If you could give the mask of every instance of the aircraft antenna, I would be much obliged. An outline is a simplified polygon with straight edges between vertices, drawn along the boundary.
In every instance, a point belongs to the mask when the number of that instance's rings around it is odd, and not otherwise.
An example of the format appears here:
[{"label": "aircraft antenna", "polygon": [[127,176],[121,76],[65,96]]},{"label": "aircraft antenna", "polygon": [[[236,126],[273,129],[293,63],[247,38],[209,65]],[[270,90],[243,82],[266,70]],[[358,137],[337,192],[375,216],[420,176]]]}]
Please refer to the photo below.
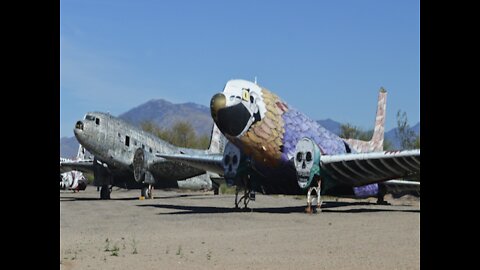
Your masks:
[{"label": "aircraft antenna", "polygon": [[257,84],[257,76],[255,76],[255,84]]}]

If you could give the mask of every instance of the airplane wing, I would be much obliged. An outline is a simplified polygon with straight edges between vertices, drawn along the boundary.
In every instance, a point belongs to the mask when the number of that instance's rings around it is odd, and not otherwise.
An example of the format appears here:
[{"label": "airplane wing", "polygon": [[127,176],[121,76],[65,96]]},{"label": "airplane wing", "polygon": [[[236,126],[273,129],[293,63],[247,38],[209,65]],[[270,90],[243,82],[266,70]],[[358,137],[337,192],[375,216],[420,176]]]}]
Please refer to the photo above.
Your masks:
[{"label": "airplane wing", "polygon": [[335,155],[325,155],[320,157],[320,167],[334,179],[338,181],[349,185],[358,186],[381,182],[387,180],[400,178],[413,175],[420,172],[420,149],[415,150],[391,151],[364,153],[345,154]]},{"label": "airplane wing", "polygon": [[408,191],[414,191],[418,193],[419,195],[420,189],[420,182],[416,181],[406,180],[391,180],[383,182],[387,188],[388,192],[391,193],[400,193]]},{"label": "airplane wing", "polygon": [[92,172],[94,167],[93,166],[93,160],[87,160],[83,161],[74,161],[60,162],[60,173],[66,172],[70,171],[75,170],[83,172]]},{"label": "airplane wing", "polygon": [[224,174],[224,170],[222,165],[223,159],[223,154],[204,154],[200,155],[190,154],[163,154],[157,153],[156,156],[172,161],[184,163],[196,168],[215,173],[222,175]]}]

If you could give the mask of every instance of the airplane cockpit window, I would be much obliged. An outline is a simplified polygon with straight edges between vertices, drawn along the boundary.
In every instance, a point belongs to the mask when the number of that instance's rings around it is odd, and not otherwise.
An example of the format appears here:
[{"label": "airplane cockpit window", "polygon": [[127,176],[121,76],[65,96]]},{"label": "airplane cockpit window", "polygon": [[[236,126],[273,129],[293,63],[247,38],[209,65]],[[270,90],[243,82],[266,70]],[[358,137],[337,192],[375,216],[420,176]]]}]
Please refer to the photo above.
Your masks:
[{"label": "airplane cockpit window", "polygon": [[90,120],[91,121],[95,120],[95,117],[91,115],[85,115],[85,120]]}]

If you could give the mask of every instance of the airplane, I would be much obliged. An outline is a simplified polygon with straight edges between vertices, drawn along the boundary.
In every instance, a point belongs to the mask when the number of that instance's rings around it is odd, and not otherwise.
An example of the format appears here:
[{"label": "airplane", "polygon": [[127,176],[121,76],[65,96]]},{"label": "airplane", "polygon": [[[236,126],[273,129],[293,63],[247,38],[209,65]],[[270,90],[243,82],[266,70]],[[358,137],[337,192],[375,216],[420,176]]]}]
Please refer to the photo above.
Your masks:
[{"label": "airplane", "polygon": [[[388,186],[412,188],[419,188],[421,183],[401,180],[388,181],[394,179],[399,179],[420,173],[420,149],[397,151],[383,151],[384,129],[386,101],[386,91],[382,88],[379,93],[374,133],[370,142],[341,138],[286,103],[274,93],[267,89],[247,80],[231,80],[226,83],[223,92],[215,94],[211,99],[210,105],[211,115],[216,125],[228,140],[223,154],[199,155],[158,153],[155,155],[172,161],[183,162],[200,169],[206,169],[224,176],[228,184],[237,186],[235,204],[236,208],[243,199],[245,210],[249,201],[255,199],[255,192],[266,194],[278,194],[307,195],[307,212],[315,211],[321,204],[320,195],[328,195],[361,197],[378,196],[380,204]],[[312,205],[311,193],[317,193],[317,205]],[[239,189],[244,189],[244,195],[238,200]]]},{"label": "airplane", "polygon": [[92,161],[91,157],[85,158],[85,149],[80,145],[78,150],[77,155],[74,159],[64,158],[60,157],[60,190],[71,190],[75,192],[86,189],[87,184],[87,180],[82,172],[70,168],[62,165],[62,164],[73,163],[79,164],[81,167],[81,164],[87,164]]},{"label": "airplane", "polygon": [[107,113],[97,112],[88,112],[83,119],[76,122],[74,129],[74,133],[81,146],[93,155],[93,159],[85,162],[64,162],[60,165],[63,170],[76,170],[93,172],[94,176],[93,185],[100,187],[100,199],[109,199],[113,186],[131,189],[141,189],[141,197],[148,199],[153,198],[153,188],[176,188],[208,190],[214,189],[214,193],[218,195],[218,188],[222,178],[215,174],[177,162],[170,161],[156,157],[154,153],[178,153],[203,155],[208,154],[222,153],[226,140],[215,125],[212,129],[212,134],[209,149],[205,150],[183,148],[174,146],[149,133]]},{"label": "airplane", "polygon": [[85,177],[82,172],[74,170],[66,172],[60,174],[60,189],[63,190],[71,190],[75,192],[82,190],[85,190],[87,185],[87,181]]}]

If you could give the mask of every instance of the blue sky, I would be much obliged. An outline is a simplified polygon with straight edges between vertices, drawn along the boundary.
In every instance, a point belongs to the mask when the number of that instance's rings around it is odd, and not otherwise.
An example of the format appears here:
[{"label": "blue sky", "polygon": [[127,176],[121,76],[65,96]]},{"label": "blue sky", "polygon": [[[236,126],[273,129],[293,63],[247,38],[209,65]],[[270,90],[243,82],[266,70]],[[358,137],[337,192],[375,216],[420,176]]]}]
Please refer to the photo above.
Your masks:
[{"label": "blue sky", "polygon": [[420,1],[361,0],[316,1],[262,0],[222,1],[152,0],[134,1],[112,0],[60,0],[60,137],[73,136],[73,125],[88,111],[103,111],[118,115],[149,100],[161,98],[177,103],[193,102],[208,106],[211,96],[221,91],[229,79],[257,79],[258,84],[274,92],[290,105],[302,111],[315,120],[330,118],[343,123],[350,123],[365,129],[373,128],[378,90],[383,86],[388,92],[386,130],[396,127],[396,114],[398,110],[406,111],[411,127],[420,120]]}]

